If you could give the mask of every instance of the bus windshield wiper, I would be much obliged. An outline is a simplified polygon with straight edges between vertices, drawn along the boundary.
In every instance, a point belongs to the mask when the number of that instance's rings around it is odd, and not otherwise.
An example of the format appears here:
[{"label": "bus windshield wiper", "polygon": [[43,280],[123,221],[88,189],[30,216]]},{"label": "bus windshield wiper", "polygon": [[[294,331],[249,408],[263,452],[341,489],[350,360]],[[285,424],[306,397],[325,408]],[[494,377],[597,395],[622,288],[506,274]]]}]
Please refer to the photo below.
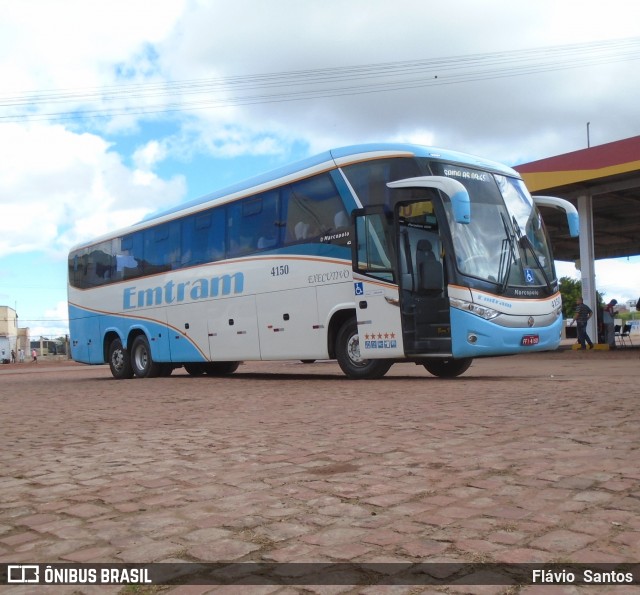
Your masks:
[{"label": "bus windshield wiper", "polygon": [[539,269],[543,277],[548,290],[550,293],[552,290],[551,283],[530,239],[527,235],[522,233],[514,217],[514,222],[519,244],[524,250],[529,252],[532,256],[537,268]]},{"label": "bus windshield wiper", "polygon": [[512,263],[516,258],[514,253],[513,236],[512,232],[509,228],[509,225],[503,213],[500,213],[506,236],[502,241],[501,252],[499,267],[499,282],[501,283],[500,294],[504,294],[508,286]]}]

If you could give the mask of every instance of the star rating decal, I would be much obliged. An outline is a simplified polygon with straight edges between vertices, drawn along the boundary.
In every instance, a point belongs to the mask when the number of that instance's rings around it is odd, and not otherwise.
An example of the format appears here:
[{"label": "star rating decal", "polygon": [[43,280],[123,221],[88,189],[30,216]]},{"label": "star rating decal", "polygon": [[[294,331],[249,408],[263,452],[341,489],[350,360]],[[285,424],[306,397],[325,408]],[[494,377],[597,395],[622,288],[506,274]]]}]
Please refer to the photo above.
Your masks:
[{"label": "star rating decal", "polygon": [[395,339],[397,335],[393,332],[387,332],[383,333],[377,332],[379,333],[366,333],[365,336],[365,340],[386,339]]}]

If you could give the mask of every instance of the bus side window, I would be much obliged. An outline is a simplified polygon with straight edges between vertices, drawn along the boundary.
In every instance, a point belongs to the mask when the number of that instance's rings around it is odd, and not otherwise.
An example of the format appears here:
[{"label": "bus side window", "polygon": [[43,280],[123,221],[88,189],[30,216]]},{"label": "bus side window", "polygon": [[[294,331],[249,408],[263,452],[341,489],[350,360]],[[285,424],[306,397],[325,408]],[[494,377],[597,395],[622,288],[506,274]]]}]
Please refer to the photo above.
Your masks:
[{"label": "bus side window", "polygon": [[70,254],[68,260],[68,276],[69,284],[74,287],[78,287],[79,275],[79,270],[80,260],[79,253],[75,252]]},{"label": "bus side window", "polygon": [[112,241],[108,240],[99,244],[81,250],[70,255],[69,264],[69,281],[72,286],[79,288],[88,288],[100,286],[111,282],[114,268],[113,264],[114,260],[112,254]]},{"label": "bus side window", "polygon": [[91,281],[92,286],[102,285],[110,282],[112,273],[112,265],[111,242],[110,240],[97,245],[90,253],[90,261],[93,268],[93,273],[94,277]]},{"label": "bus side window", "polygon": [[81,289],[89,287],[89,286],[86,282],[88,259],[87,249],[84,249],[71,255],[69,261],[69,278],[70,284],[74,287],[81,288]]},{"label": "bus side window", "polygon": [[180,223],[174,221],[155,226],[144,231],[144,251],[145,273],[154,273],[167,271],[176,268],[179,261],[180,245]]},{"label": "bus side window", "polygon": [[142,232],[135,232],[124,237],[118,238],[114,241],[115,265],[113,280],[124,280],[138,277],[143,274],[141,265],[143,244]]},{"label": "bus side window", "polygon": [[170,269],[170,264],[172,249],[172,237],[170,231],[170,223],[159,225],[142,231],[144,240],[143,265],[144,274],[152,274],[166,271]]},{"label": "bus side window", "polygon": [[285,242],[289,244],[310,241],[320,242],[338,230],[348,230],[350,225],[349,218],[341,198],[329,174],[327,173],[303,180],[292,185],[283,192],[283,219],[286,214],[286,221]]},{"label": "bus side window", "polygon": [[385,214],[375,214],[358,217],[356,221],[357,253],[357,270],[362,273],[388,281],[394,282],[394,258],[392,250],[391,236],[392,230]]},{"label": "bus side window", "polygon": [[260,250],[267,250],[275,248],[279,245],[280,236],[279,215],[279,191],[270,191],[259,195],[250,197],[231,204],[227,206],[228,252],[228,257],[237,257]]},{"label": "bus side window", "polygon": [[386,184],[391,181],[425,175],[414,158],[397,158],[383,159],[359,163],[343,167],[342,170],[360,200],[364,206],[381,204],[392,206],[392,193]]},{"label": "bus side window", "polygon": [[261,195],[262,201],[262,210],[256,224],[256,233],[257,241],[256,248],[259,250],[268,250],[278,247],[281,243],[280,205],[280,190],[267,191]]},{"label": "bus side window", "polygon": [[225,253],[226,216],[224,207],[209,210],[189,216],[182,221],[182,227],[181,250],[179,266],[180,268],[224,259]]},{"label": "bus side window", "polygon": [[311,239],[320,235],[320,230],[318,222],[314,214],[311,204],[311,199],[299,193],[294,193],[291,188],[287,188],[284,194],[284,209],[287,215],[286,221],[285,244],[295,243]]}]

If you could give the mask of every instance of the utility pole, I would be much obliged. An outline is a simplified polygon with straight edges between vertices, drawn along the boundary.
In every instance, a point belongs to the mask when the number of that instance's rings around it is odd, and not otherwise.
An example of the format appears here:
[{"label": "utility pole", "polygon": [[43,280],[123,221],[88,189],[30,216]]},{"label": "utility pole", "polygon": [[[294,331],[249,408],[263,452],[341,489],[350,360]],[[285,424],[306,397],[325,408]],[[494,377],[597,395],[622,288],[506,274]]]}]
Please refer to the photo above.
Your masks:
[{"label": "utility pole", "polygon": [[587,147],[590,148],[590,122],[587,122],[586,126],[587,130]]}]

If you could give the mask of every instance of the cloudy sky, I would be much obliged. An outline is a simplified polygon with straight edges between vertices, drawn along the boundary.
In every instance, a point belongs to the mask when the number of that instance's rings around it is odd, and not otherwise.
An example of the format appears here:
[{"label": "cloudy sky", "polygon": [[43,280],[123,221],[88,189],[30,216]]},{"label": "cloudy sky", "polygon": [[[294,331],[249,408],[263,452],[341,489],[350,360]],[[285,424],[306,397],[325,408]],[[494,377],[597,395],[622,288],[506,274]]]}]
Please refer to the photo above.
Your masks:
[{"label": "cloudy sky", "polygon": [[[21,325],[32,328],[32,336],[66,333],[66,254],[73,244],[136,221],[151,211],[183,202],[258,173],[336,146],[377,141],[409,141],[472,152],[513,165],[586,147],[588,121],[592,146],[640,134],[640,40],[637,36],[640,6],[635,0],[549,0],[521,1],[335,0],[144,0],[21,0],[0,0],[0,304],[17,308]],[[640,264],[635,259],[596,265],[598,289],[620,300],[637,298]],[[573,265],[560,264],[560,274],[576,274]]]}]

